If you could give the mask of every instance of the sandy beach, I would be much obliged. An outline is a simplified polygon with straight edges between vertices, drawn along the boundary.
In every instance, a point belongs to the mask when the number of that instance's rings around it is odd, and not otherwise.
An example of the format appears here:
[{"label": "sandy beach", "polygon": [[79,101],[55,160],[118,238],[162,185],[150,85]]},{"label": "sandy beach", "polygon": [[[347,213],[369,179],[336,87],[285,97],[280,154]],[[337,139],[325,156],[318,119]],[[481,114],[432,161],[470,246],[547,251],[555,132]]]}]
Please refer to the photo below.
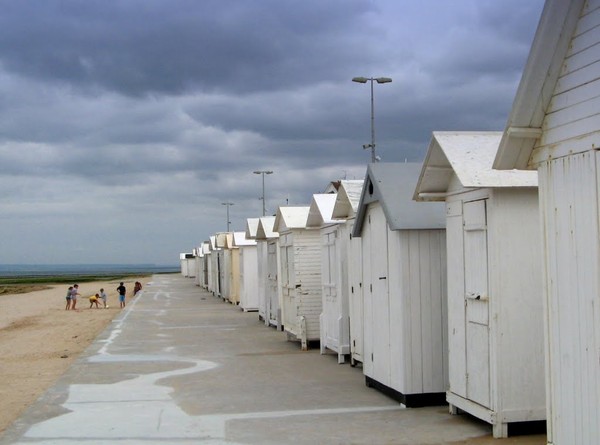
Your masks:
[{"label": "sandy beach", "polygon": [[[63,374],[77,357],[96,337],[120,311],[117,292],[118,281],[99,281],[80,284],[80,297],[77,304],[77,310],[65,310],[67,284],[52,285],[50,289],[21,294],[0,295],[0,374],[2,378],[0,385],[0,435],[33,402]],[[108,296],[108,309],[90,308],[88,297],[98,292],[103,287]],[[133,278],[124,280],[127,291],[127,301],[131,300],[134,282],[139,281],[145,286],[152,277]]]}]

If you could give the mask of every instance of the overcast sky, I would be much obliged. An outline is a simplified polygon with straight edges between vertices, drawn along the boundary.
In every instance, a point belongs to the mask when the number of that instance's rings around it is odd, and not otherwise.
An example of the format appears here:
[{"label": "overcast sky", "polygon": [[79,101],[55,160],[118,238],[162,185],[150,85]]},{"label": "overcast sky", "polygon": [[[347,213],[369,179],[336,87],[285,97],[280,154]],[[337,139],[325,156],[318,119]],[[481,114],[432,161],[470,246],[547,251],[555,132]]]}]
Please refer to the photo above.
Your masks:
[{"label": "overcast sky", "polygon": [[543,6],[543,0],[89,0],[0,0],[0,263],[135,263],[178,264],[179,253],[189,251],[211,235],[228,227],[224,202],[231,201],[230,216],[233,230],[244,230],[246,218],[262,215],[261,178],[253,170],[274,170],[266,179],[267,213],[283,204],[308,205],[312,194],[323,191],[331,179],[363,179],[370,153],[361,147],[370,141],[370,85],[350,82],[354,76],[392,77],[393,82],[374,86],[377,153],[384,161],[422,161],[433,130],[503,130]]}]

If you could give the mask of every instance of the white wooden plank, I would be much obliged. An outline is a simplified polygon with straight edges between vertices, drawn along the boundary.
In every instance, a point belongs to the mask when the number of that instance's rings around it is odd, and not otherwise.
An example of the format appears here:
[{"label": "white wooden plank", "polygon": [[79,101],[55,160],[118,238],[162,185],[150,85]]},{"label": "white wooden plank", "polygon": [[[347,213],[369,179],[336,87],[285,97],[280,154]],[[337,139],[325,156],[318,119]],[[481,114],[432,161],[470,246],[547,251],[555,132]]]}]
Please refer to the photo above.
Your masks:
[{"label": "white wooden plank", "polygon": [[588,101],[600,96],[600,79],[599,79],[583,85],[575,89],[554,96],[551,101],[547,113],[550,114]]},{"label": "white wooden plank", "polygon": [[567,74],[559,78],[554,89],[550,94],[559,94],[576,88],[587,83],[597,80],[600,76],[600,61],[590,61],[590,63],[577,70],[572,70],[569,68],[566,69]]},{"label": "white wooden plank", "polygon": [[544,123],[544,128],[546,131],[554,129],[564,125],[584,119],[597,114],[600,109],[600,93],[595,92],[596,97],[592,97],[582,102],[577,103],[564,108],[559,111],[553,111],[552,113],[548,114]]},{"label": "white wooden plank", "polygon": [[541,141],[541,145],[552,145],[561,143],[573,139],[577,139],[584,135],[596,132],[600,127],[600,112],[589,117],[581,119],[544,131]]}]

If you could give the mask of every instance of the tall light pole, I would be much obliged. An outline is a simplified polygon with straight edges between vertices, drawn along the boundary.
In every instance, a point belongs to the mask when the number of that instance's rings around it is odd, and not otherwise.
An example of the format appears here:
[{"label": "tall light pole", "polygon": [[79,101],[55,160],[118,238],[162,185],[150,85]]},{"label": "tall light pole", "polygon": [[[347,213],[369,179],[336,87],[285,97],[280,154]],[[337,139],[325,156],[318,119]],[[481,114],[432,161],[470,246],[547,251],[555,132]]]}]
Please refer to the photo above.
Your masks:
[{"label": "tall light pole", "polygon": [[262,199],[262,216],[266,216],[265,192],[265,174],[269,175],[273,173],[273,171],[262,170],[258,170],[253,172],[255,174],[261,174],[262,176],[262,198],[259,199]]},{"label": "tall light pole", "polygon": [[363,149],[371,148],[371,162],[373,163],[377,162],[375,151],[375,140],[374,117],[374,96],[373,83],[374,81],[379,84],[388,83],[392,82],[392,79],[387,77],[370,78],[362,77],[354,77],[352,80],[353,82],[362,83],[370,82],[371,104],[371,144],[363,144]]},{"label": "tall light pole", "polygon": [[231,223],[229,214],[229,210],[230,206],[234,205],[234,203],[227,201],[229,202],[224,202],[220,204],[227,206],[227,232],[231,231],[230,230],[230,225]]}]

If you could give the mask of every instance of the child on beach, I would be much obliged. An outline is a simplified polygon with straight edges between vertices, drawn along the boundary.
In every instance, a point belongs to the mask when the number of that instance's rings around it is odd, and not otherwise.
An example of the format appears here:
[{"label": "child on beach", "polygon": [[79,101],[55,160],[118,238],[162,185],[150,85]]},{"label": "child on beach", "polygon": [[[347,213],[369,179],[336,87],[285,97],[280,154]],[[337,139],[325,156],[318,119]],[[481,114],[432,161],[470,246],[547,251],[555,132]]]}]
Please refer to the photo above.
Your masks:
[{"label": "child on beach", "polygon": [[134,287],[134,292],[133,290],[134,297],[142,288],[142,284],[140,282],[136,281]]},{"label": "child on beach", "polygon": [[107,301],[107,297],[106,293],[105,293],[103,288],[101,288],[100,291],[100,298],[102,299],[103,303],[105,309],[108,309]]},{"label": "child on beach", "polygon": [[90,305],[90,310],[95,303],[96,308],[99,308],[99,301],[98,301],[100,297],[98,293],[97,293],[94,295],[89,297]]},{"label": "child on beach", "polygon": [[79,287],[78,284],[74,284],[72,289],[71,292],[71,310],[75,310],[76,308],[77,301],[77,297],[80,296],[80,295],[78,291]]},{"label": "child on beach", "polygon": [[69,310],[71,307],[71,296],[73,287],[71,285],[68,289],[66,296],[66,305],[65,310]]}]

